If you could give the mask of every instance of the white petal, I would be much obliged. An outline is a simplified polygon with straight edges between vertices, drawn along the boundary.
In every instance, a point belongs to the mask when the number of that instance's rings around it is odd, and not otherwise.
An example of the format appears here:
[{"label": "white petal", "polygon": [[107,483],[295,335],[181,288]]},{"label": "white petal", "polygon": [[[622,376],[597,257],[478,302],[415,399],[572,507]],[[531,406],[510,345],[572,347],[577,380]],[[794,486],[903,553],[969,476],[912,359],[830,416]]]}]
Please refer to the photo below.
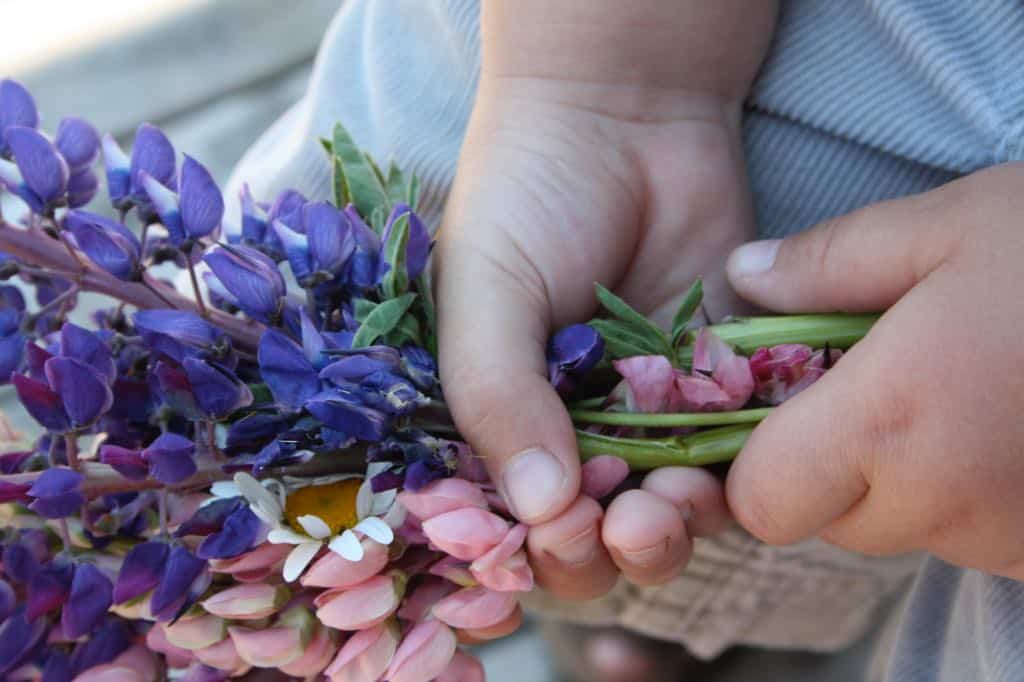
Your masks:
[{"label": "white petal", "polygon": [[279,520],[283,514],[283,510],[275,496],[271,493],[252,476],[243,472],[235,473],[234,481],[245,498],[250,501],[251,506],[258,507],[269,516],[275,516]]},{"label": "white petal", "polygon": [[373,501],[374,496],[370,480],[366,479],[361,485],[358,490],[356,500],[356,508],[357,518],[364,518],[372,513]]},{"label": "white petal", "polygon": [[373,502],[370,513],[359,518],[365,518],[365,516],[381,516],[387,513],[392,507],[397,499],[398,489],[390,489],[392,490],[383,491],[374,495]]},{"label": "white petal", "polygon": [[329,549],[333,551],[349,561],[357,562],[363,559],[364,553],[363,548],[357,536],[351,530],[347,530],[329,543]]},{"label": "white petal", "polygon": [[284,564],[283,571],[283,577],[288,582],[293,582],[301,575],[317,553],[322,545],[318,542],[306,542],[295,547],[289,554]]},{"label": "white petal", "polygon": [[400,501],[396,500],[391,507],[382,518],[385,523],[392,529],[400,528],[405,522],[408,512],[404,505],[402,505]]},{"label": "white petal", "polygon": [[227,499],[242,496],[240,488],[232,481],[217,481],[212,484],[209,492],[217,498],[223,498]]},{"label": "white petal", "polygon": [[272,544],[290,544],[297,545],[309,543],[310,539],[308,536],[297,533],[288,528],[278,527],[270,531],[267,536],[267,540]]},{"label": "white petal", "polygon": [[381,473],[388,470],[393,466],[393,462],[383,461],[378,462],[371,462],[367,464],[366,479],[369,480]]},{"label": "white petal", "polygon": [[389,545],[394,539],[394,534],[391,528],[381,519],[374,517],[369,517],[359,522],[354,529],[363,533],[380,544]]},{"label": "white petal", "polygon": [[302,515],[296,519],[308,535],[317,540],[323,540],[331,535],[331,530],[327,523],[315,515]]}]

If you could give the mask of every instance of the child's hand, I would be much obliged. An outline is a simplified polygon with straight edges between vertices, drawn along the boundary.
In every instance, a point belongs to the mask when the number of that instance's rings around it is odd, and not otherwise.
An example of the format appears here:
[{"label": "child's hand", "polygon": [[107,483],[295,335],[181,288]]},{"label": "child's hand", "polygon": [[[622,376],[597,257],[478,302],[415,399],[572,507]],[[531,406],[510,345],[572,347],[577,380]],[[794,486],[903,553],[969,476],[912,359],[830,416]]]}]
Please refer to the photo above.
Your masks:
[{"label": "child's hand", "polygon": [[600,595],[612,586],[620,571],[642,585],[674,577],[690,557],[690,536],[716,532],[728,520],[721,486],[713,476],[701,470],[665,469],[649,475],[643,488],[618,497],[604,515],[596,501],[579,496],[580,470],[572,425],[561,400],[546,379],[545,347],[550,334],[564,324],[587,320],[595,311],[593,281],[609,286],[646,312],[669,317],[696,274],[705,275],[710,312],[718,317],[734,310],[722,268],[729,251],[751,235],[752,223],[738,135],[739,105],[710,95],[528,79],[493,82],[484,78],[439,242],[440,358],[445,394],[461,433],[487,459],[493,479],[500,484],[517,518],[534,526],[527,541],[538,582],[560,596],[582,598]]},{"label": "child's hand", "polygon": [[889,309],[868,336],[819,382],[787,403],[759,426],[732,468],[727,485],[730,508],[743,526],[766,542],[789,543],[817,533],[839,546],[869,553],[894,553],[925,549],[952,563],[1024,580],[1024,494],[1024,302],[1021,297],[1024,256],[1024,165],[1014,164],[982,171],[926,194],[872,206],[781,242],[760,242],[740,248],[730,260],[729,275],[737,290],[754,302],[781,312]]}]

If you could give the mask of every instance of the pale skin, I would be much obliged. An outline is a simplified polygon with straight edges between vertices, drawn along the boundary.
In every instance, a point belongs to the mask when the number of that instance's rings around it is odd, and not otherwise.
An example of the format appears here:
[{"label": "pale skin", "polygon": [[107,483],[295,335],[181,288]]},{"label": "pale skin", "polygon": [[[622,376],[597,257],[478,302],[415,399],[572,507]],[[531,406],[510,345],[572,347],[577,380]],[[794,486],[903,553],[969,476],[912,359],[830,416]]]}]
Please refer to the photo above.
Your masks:
[{"label": "pale skin", "polygon": [[660,583],[678,574],[690,557],[692,536],[714,534],[728,522],[722,485],[702,470],[664,469],[648,476],[642,487],[619,496],[606,510],[579,494],[580,469],[572,426],[560,398],[548,384],[544,359],[545,342],[555,329],[594,314],[593,281],[609,286],[639,308],[664,322],[696,275],[705,276],[710,311],[720,316],[737,310],[722,267],[730,251],[754,235],[740,141],[741,105],[770,42],[776,8],[773,2],[662,0],[484,0],[482,4],[482,68],[478,94],[441,233],[437,285],[440,315],[440,365],[447,399],[461,433],[484,458],[517,517],[532,526],[527,545],[538,582],[559,597],[594,598],[610,589],[621,574],[641,585]]},{"label": "pale skin", "polygon": [[[521,453],[542,450],[554,459],[529,457],[535,499],[519,500],[523,487],[506,486],[513,512],[532,525],[528,545],[539,583],[563,598],[594,598],[609,589],[619,575],[644,586],[676,576],[690,557],[691,537],[716,533],[733,517],[754,536],[778,545],[817,535],[842,547],[873,554],[926,550],[954,564],[1024,580],[1024,538],[1021,534],[1024,439],[1020,280],[1024,251],[1024,165],[987,169],[926,194],[868,207],[781,242],[756,242],[726,257],[753,233],[739,141],[740,104],[767,48],[775,14],[774,3],[587,0],[483,0],[484,56],[482,79],[440,242],[441,371],[456,421],[473,446],[486,457],[494,480],[504,482]],[[592,281],[602,282],[657,319],[664,316],[696,273],[707,277],[712,311],[734,312],[727,282],[752,304],[783,312],[889,310],[869,335],[818,383],[780,408],[758,428],[730,471],[725,488],[701,470],[665,469],[649,474],[641,489],[622,494],[605,510],[578,494],[579,471],[570,422],[545,377],[543,348],[551,330],[593,314]]]}]

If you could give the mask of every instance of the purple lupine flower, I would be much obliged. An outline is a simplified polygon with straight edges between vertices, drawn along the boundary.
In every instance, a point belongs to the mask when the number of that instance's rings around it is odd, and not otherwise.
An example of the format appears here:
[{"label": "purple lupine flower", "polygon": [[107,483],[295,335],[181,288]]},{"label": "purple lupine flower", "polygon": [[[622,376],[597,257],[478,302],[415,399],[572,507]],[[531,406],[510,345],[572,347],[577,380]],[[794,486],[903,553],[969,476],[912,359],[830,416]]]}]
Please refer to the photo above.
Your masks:
[{"label": "purple lupine flower", "polygon": [[42,666],[42,676],[39,682],[65,682],[73,679],[72,665],[69,656],[61,649],[52,648],[47,651],[45,659]]},{"label": "purple lupine flower", "polygon": [[99,187],[99,180],[96,175],[90,168],[86,167],[77,171],[72,172],[68,181],[66,202],[70,208],[78,208],[89,203],[96,194]]},{"label": "purple lupine flower", "polygon": [[148,462],[141,456],[143,451],[111,444],[105,444],[100,447],[98,454],[101,462],[110,466],[127,479],[132,480],[143,480],[148,477],[150,468]]},{"label": "purple lupine flower", "polygon": [[35,574],[40,568],[41,562],[48,556],[48,551],[44,552],[39,551],[39,547],[29,542],[24,542],[19,537],[19,541],[4,546],[2,555],[4,572],[9,579],[21,585],[28,585]]},{"label": "purple lupine flower", "polygon": [[0,625],[0,678],[6,677],[8,673],[17,668],[32,657],[40,646],[44,643],[46,634],[49,630],[49,625],[43,620],[31,621],[25,617],[24,610],[20,609]]},{"label": "purple lupine flower", "polygon": [[119,279],[127,281],[137,280],[140,275],[141,244],[135,234],[118,222],[107,217],[79,210],[71,210],[65,216],[64,225],[73,236],[75,245],[99,266]]},{"label": "purple lupine flower", "polygon": [[268,228],[267,212],[256,202],[252,195],[248,183],[243,183],[239,196],[242,219],[240,239],[245,244],[257,248],[264,245],[267,236]]},{"label": "purple lupine flower", "polygon": [[27,500],[27,494],[32,484],[25,484],[13,483],[6,481],[0,481],[0,503],[19,502]]},{"label": "purple lupine flower", "polygon": [[313,271],[310,261],[309,239],[307,235],[287,225],[278,219],[272,223],[272,230],[282,246],[285,256],[288,261],[294,276],[300,284],[305,286],[312,275]]},{"label": "purple lupine flower", "polygon": [[128,208],[131,204],[131,161],[110,134],[105,134],[101,141],[109,199],[114,207],[122,210]]},{"label": "purple lupine flower", "polygon": [[549,380],[560,394],[566,395],[574,390],[578,378],[595,367],[604,355],[604,342],[600,334],[593,328],[584,324],[576,324],[561,329],[550,339],[547,350],[547,359]]},{"label": "purple lupine flower", "polygon": [[158,437],[146,448],[142,451],[141,456],[148,464],[150,468],[149,473],[155,479],[166,485],[173,485],[187,479],[198,471],[194,460],[195,444],[187,438],[171,432],[165,432]]},{"label": "purple lupine flower", "polygon": [[262,321],[268,322],[278,317],[282,311],[286,289],[283,277],[273,261],[257,250],[243,246],[219,247],[206,254],[204,260],[227,290],[233,295],[241,309],[249,315]]},{"label": "purple lupine flower", "polygon": [[213,532],[206,537],[196,550],[196,555],[202,559],[226,559],[233,558],[247,551],[256,544],[263,526],[260,520],[248,507],[243,505],[231,512],[224,520],[221,528]]},{"label": "purple lupine flower", "polygon": [[21,126],[36,129],[39,124],[39,117],[35,102],[30,93],[19,82],[9,79],[2,79],[0,83],[0,156],[4,156],[9,152],[6,141],[6,128],[13,126]]},{"label": "purple lupine flower", "polygon": [[276,197],[267,214],[267,224],[271,225],[278,221],[298,232],[302,232],[302,208],[308,201],[304,195],[296,190],[288,189],[283,191]]},{"label": "purple lupine flower", "polygon": [[43,517],[53,519],[62,518],[76,514],[85,503],[86,499],[80,488],[84,479],[82,475],[70,469],[61,467],[53,467],[42,472],[32,485],[27,494],[32,500],[28,508]]},{"label": "purple lupine flower", "polygon": [[197,239],[209,235],[220,226],[224,211],[224,201],[221,192],[208,169],[190,156],[185,155],[179,178],[179,190],[181,205],[182,224],[188,238]]},{"label": "purple lupine flower", "polygon": [[120,604],[132,600],[155,588],[162,578],[170,548],[166,543],[151,541],[136,545],[129,550],[121,566],[113,592],[113,603]]},{"label": "purple lupine flower", "polygon": [[246,452],[253,452],[261,449],[279,434],[289,428],[291,421],[286,415],[255,412],[231,423],[228,428],[224,450],[230,455]]},{"label": "purple lupine flower", "polygon": [[391,427],[391,421],[388,415],[365,404],[363,394],[346,387],[338,387],[318,393],[306,402],[305,407],[310,413],[328,427],[345,435],[367,441],[380,441]]},{"label": "purple lupine flower", "polygon": [[347,277],[348,283],[355,291],[361,291],[374,287],[377,281],[377,274],[381,243],[380,237],[365,223],[354,206],[350,205],[343,210],[349,220],[350,229],[355,245],[355,249],[350,259]]},{"label": "purple lupine flower", "polygon": [[4,580],[0,580],[0,622],[2,622],[12,615],[17,607],[18,597],[14,590],[8,582]]},{"label": "purple lupine flower", "polygon": [[316,370],[304,353],[303,348],[284,334],[276,330],[269,329],[262,335],[258,349],[258,359],[261,375],[271,392],[276,402],[292,410],[297,410],[320,390],[320,382]]},{"label": "purple lupine flower", "polygon": [[[380,238],[381,244],[386,244],[397,221],[407,215],[408,225],[408,237],[405,256],[406,260],[406,274],[409,281],[415,280],[424,271],[431,249],[431,236],[421,219],[405,203],[397,203],[393,208]],[[377,266],[377,282],[381,281],[394,264],[386,261],[386,254],[382,253]]]},{"label": "purple lupine flower", "polygon": [[26,606],[26,618],[31,621],[36,620],[41,616],[58,610],[68,599],[75,569],[73,564],[65,561],[55,560],[49,564],[41,567],[32,578],[29,584],[28,595]]},{"label": "purple lupine flower", "polygon": [[176,546],[170,550],[160,581],[156,586],[150,599],[150,610],[159,622],[172,620],[189,608],[205,591],[210,583],[210,576],[206,561],[195,556],[184,547]]},{"label": "purple lupine flower", "polygon": [[88,638],[76,645],[71,657],[70,661],[73,674],[77,675],[89,669],[112,661],[129,648],[133,642],[133,634],[125,622],[114,618],[108,617]]},{"label": "purple lupine flower", "polygon": [[139,311],[133,314],[132,319],[136,330],[140,335],[146,347],[156,353],[164,355],[180,364],[187,357],[212,357],[224,360],[230,349],[230,341],[222,331],[195,313],[184,311],[151,309]]},{"label": "purple lupine flower", "polygon": [[340,273],[355,250],[355,244],[347,216],[331,204],[324,202],[307,204],[303,209],[303,224],[309,240],[309,248],[312,266],[314,270],[336,275]]},{"label": "purple lupine flower", "polygon": [[117,377],[117,370],[109,346],[96,334],[72,323],[65,323],[61,329],[59,338],[60,344],[60,355],[69,358],[79,361],[92,369],[100,376],[111,382]]},{"label": "purple lupine flower", "polygon": [[174,179],[176,163],[174,146],[160,129],[145,122],[137,129],[131,153],[129,171],[129,192],[135,203],[147,205],[152,198],[149,191],[144,185],[144,176],[149,176],[152,180],[166,188],[170,187]]},{"label": "purple lupine flower", "polygon": [[110,579],[92,564],[79,563],[75,568],[68,597],[61,614],[61,627],[66,637],[75,639],[89,633],[97,626],[112,604],[112,595],[113,587]]},{"label": "purple lupine flower", "polygon": [[197,509],[189,519],[180,524],[174,534],[175,537],[200,536],[204,537],[219,531],[223,528],[228,517],[237,510],[247,506],[243,497],[233,497],[231,498],[214,498]]},{"label": "purple lupine flower", "polygon": [[358,386],[364,402],[368,405],[393,416],[407,416],[424,404],[426,400],[409,380],[387,371],[379,371],[369,374],[360,381]]},{"label": "purple lupine flower", "polygon": [[58,126],[54,143],[72,171],[88,168],[96,159],[98,155],[100,142],[98,133],[94,127],[86,121],[77,117],[68,117],[61,120]]},{"label": "purple lupine flower", "polygon": [[113,395],[107,380],[88,365],[73,358],[57,356],[51,358],[44,363],[44,372],[47,384],[30,379],[22,375],[16,375],[12,378],[20,400],[30,414],[42,425],[52,430],[63,431],[88,427],[112,407]]},{"label": "purple lupine flower", "polygon": [[187,376],[180,366],[161,361],[157,363],[149,374],[154,394],[158,396],[161,402],[187,419],[197,420],[202,417],[191,386]]},{"label": "purple lupine flower", "polygon": [[432,393],[438,387],[438,369],[436,360],[430,352],[423,348],[406,343],[401,349],[401,369],[403,374],[408,377],[419,390],[425,393]]},{"label": "purple lupine flower", "polygon": [[[139,182],[147,198],[146,212],[152,211],[167,230],[169,243],[177,247],[183,244],[185,237],[185,233],[182,221],[179,196],[171,189],[144,170],[138,174]],[[132,176],[134,182],[134,172]]]},{"label": "purple lupine flower", "polygon": [[3,284],[0,288],[0,385],[8,383],[12,373],[19,369],[25,356],[26,340],[20,329],[25,313],[25,301],[20,291],[15,287]]},{"label": "purple lupine flower", "polygon": [[15,164],[20,175],[20,183],[8,174],[0,175],[0,179],[7,183],[10,189],[28,204],[33,211],[41,213],[56,207],[63,198],[66,191],[70,172],[67,163],[52,142],[36,129],[22,126],[11,126],[4,129],[8,146],[14,157]]},{"label": "purple lupine flower", "polygon": [[198,407],[205,417],[217,420],[221,420],[252,403],[253,397],[250,388],[229,370],[221,365],[210,363],[194,358],[186,358],[182,366],[192,388],[192,392]]},{"label": "purple lupine flower", "polygon": [[398,369],[397,364],[388,359],[377,358],[362,354],[354,354],[343,357],[328,365],[319,373],[320,378],[337,384],[358,382],[369,375],[378,372],[392,372]]}]

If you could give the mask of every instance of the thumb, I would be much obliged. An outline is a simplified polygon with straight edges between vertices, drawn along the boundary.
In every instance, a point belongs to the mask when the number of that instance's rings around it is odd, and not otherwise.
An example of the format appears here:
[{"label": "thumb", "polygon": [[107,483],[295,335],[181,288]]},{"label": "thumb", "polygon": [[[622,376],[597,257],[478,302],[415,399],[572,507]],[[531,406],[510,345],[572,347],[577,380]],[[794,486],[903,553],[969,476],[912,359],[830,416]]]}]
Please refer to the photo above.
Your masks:
[{"label": "thumb", "polygon": [[441,264],[437,271],[439,358],[444,393],[458,429],[476,453],[484,457],[490,476],[519,520],[532,525],[553,519],[576,499],[580,485],[580,466],[573,426],[561,399],[548,381],[545,356],[549,327],[549,306],[541,283],[531,287],[531,267],[515,260],[513,248],[496,257],[483,257],[480,244],[464,253],[459,236],[447,244],[443,236],[439,245]]},{"label": "thumb", "polygon": [[734,250],[728,261],[727,272],[731,284],[742,297],[765,308],[780,312],[875,312],[890,306],[943,261],[954,241],[946,226],[956,221],[935,219],[949,201],[945,201],[956,189],[954,183],[935,191],[912,197],[879,203],[820,224],[809,231],[780,240],[765,240],[748,243]]}]

